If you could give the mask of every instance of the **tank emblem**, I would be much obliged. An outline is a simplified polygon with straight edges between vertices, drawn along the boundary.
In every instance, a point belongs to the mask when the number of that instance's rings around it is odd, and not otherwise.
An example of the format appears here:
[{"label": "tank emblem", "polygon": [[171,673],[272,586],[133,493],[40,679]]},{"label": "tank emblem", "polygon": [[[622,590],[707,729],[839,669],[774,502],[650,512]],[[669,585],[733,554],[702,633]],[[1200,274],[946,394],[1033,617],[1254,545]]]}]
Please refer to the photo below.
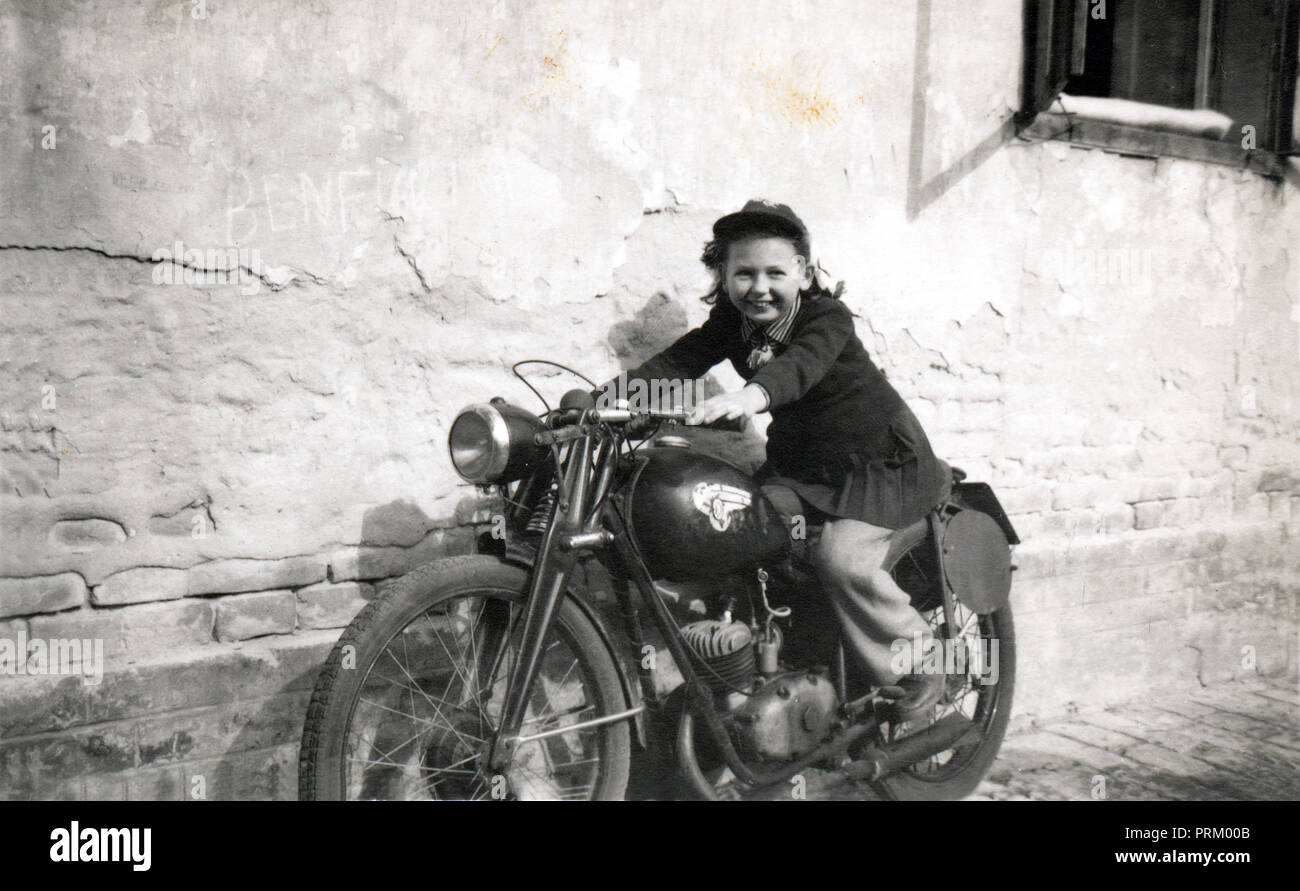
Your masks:
[{"label": "tank emblem", "polygon": [[752,502],[752,495],[744,489],[718,483],[699,483],[692,492],[694,506],[708,517],[713,528],[719,532],[726,531],[730,526],[733,512],[749,507]]}]

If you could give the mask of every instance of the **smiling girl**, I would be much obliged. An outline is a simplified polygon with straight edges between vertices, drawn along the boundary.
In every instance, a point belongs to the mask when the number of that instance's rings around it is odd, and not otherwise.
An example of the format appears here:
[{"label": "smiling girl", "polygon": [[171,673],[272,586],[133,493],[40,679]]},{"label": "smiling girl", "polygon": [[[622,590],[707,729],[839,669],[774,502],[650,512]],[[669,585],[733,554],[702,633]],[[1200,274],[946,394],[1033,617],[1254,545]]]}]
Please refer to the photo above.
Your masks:
[{"label": "smiling girl", "polygon": [[899,676],[891,667],[893,641],[931,636],[928,625],[882,566],[892,532],[925,516],[942,498],[943,472],[918,421],[866,352],[854,329],[852,312],[815,278],[807,228],[788,206],[754,199],[740,211],[718,219],[701,258],[714,275],[716,285],[705,299],[715,305],[707,321],[628,374],[627,379],[697,378],[726,358],[746,382],[743,388],[702,401],[692,411],[693,424],[770,412],[766,462],[756,475],[778,504],[797,504],[809,524],[824,524],[812,558],[843,629],[845,642],[877,684],[902,686],[905,695],[895,703],[895,716],[905,720],[930,707],[943,691],[943,675],[909,673]]}]

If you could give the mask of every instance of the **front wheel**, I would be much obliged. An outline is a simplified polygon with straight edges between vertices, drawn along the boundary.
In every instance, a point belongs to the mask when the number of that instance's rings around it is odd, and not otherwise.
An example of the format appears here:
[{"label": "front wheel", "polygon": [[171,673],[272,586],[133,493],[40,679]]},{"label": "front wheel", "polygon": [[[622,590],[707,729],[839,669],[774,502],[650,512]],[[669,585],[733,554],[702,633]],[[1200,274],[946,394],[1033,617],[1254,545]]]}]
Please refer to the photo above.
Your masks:
[{"label": "front wheel", "polygon": [[[529,574],[524,569],[485,555],[436,560],[402,577],[363,610],[341,636],[320,673],[309,706],[300,754],[299,797],[304,800],[619,799],[626,788],[630,758],[630,734],[627,720],[573,730],[519,745],[510,765],[498,773],[487,769],[487,750],[498,727],[507,684],[519,655]],[[555,615],[526,712],[520,736],[541,734],[626,709],[617,669],[597,630],[570,597],[564,597]]]}]

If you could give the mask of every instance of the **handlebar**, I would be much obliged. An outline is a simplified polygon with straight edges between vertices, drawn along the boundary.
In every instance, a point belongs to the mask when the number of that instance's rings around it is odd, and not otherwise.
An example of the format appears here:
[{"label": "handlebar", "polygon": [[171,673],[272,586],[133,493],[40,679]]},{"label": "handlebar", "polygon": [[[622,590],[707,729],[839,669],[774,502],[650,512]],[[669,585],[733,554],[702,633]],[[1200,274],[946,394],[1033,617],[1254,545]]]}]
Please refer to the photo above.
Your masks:
[{"label": "handlebar", "polygon": [[593,410],[589,415],[595,422],[616,423],[626,423],[637,419],[652,420],[665,420],[686,423],[690,412],[684,409],[676,409],[664,411],[658,410],[635,412],[625,409],[606,409],[602,410]]},{"label": "handlebar", "polygon": [[[687,425],[690,411],[683,409],[636,411],[621,409],[589,410],[570,409],[554,413],[551,423],[565,425],[557,429],[542,431],[534,435],[535,444],[547,446],[572,441],[586,436],[592,429],[586,422],[626,425],[629,430],[644,429],[655,422],[665,421]],[[691,425],[707,429],[738,432],[743,429],[743,419],[720,419],[707,424]],[[634,433],[632,438],[641,438]]]}]

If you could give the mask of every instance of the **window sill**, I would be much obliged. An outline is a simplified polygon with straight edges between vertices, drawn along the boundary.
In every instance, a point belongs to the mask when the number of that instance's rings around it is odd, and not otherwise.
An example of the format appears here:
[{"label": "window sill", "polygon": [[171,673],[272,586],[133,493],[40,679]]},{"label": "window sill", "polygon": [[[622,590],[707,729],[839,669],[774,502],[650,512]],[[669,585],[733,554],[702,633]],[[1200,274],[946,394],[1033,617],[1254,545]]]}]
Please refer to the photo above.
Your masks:
[{"label": "window sill", "polygon": [[1173,157],[1219,164],[1250,170],[1266,177],[1281,179],[1286,175],[1286,156],[1269,150],[1248,150],[1232,143],[1176,132],[1160,131],[1132,125],[1096,120],[1076,114],[1045,111],[1039,113],[1020,133],[1021,137],[1032,141],[1059,140],[1129,156],[1148,158]]}]

